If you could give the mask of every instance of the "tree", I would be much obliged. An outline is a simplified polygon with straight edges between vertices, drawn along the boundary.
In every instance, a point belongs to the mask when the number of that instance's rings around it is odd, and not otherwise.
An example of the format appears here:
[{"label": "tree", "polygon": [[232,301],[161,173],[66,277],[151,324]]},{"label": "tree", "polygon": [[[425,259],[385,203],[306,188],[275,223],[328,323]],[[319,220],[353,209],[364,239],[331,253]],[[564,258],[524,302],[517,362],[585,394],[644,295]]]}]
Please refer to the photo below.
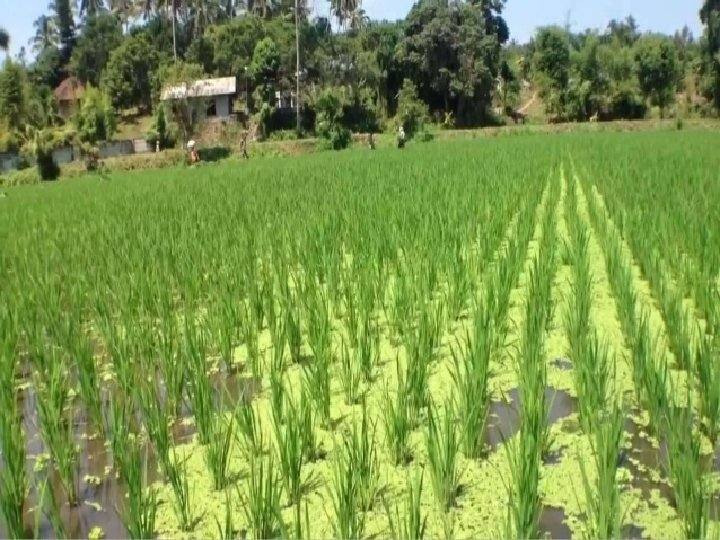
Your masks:
[{"label": "tree", "polygon": [[315,129],[317,134],[328,142],[329,146],[334,150],[340,150],[348,147],[351,141],[351,133],[342,123],[344,104],[343,95],[341,91],[331,88],[323,89],[315,100],[315,106],[317,113]]},{"label": "tree", "polygon": [[557,117],[562,117],[565,113],[567,94],[570,76],[571,62],[571,52],[568,34],[564,29],[556,26],[539,29],[534,41],[534,49],[533,64],[540,88],[540,96],[544,101],[548,113]]},{"label": "tree", "polygon": [[99,15],[107,10],[104,4],[104,0],[79,0],[79,12],[80,16],[84,15],[89,18]]},{"label": "tree", "polygon": [[628,16],[622,22],[612,18],[607,27],[606,36],[611,40],[616,40],[623,46],[631,48],[640,37],[637,24],[635,20],[632,16]]},{"label": "tree", "polygon": [[50,4],[50,8],[55,14],[55,24],[58,30],[62,63],[66,65],[70,58],[75,40],[75,25],[72,7],[71,0],[53,0]]},{"label": "tree", "polygon": [[427,117],[427,106],[419,98],[417,89],[411,80],[405,78],[403,85],[398,94],[398,106],[395,119],[398,127],[403,127],[407,137],[410,139],[423,130]]},{"label": "tree", "polygon": [[703,78],[702,85],[706,96],[711,99],[717,112],[720,112],[720,0],[704,0],[700,13],[700,17],[704,27],[704,34],[701,46],[702,55],[701,72]]},{"label": "tree", "polygon": [[85,83],[95,86],[99,84],[102,73],[106,66],[111,52],[123,42],[122,30],[116,16],[106,14],[95,16],[88,16],[73,50],[69,66],[70,73]]},{"label": "tree", "polygon": [[112,98],[113,104],[116,108],[128,108],[137,106],[147,111],[151,110],[153,89],[153,75],[158,67],[159,59],[148,36],[144,33],[138,33],[124,40],[121,45],[112,51],[103,75],[101,84]]},{"label": "tree", "polygon": [[115,122],[114,111],[112,107],[111,100],[97,88],[89,87],[85,91],[81,107],[74,119],[75,126],[77,131],[78,137],[81,141],[94,147],[99,142],[109,140],[114,132],[115,126]]},{"label": "tree", "polygon": [[661,115],[664,115],[665,108],[674,101],[678,66],[677,55],[673,41],[665,36],[644,35],[635,43],[635,59],[639,84],[644,96],[660,108]]},{"label": "tree", "polygon": [[0,29],[0,49],[4,50],[8,50],[10,41],[9,35],[5,29],[1,28]]},{"label": "tree", "polygon": [[432,112],[454,112],[458,125],[476,125],[488,118],[496,85],[495,80],[499,72],[501,44],[506,37],[499,11],[504,3],[480,1],[463,3],[451,3],[426,1],[415,4],[407,17],[404,27],[404,37],[397,47],[395,54],[397,60],[403,64],[405,74],[417,86],[420,97],[429,105]]},{"label": "tree", "polygon": [[33,25],[35,29],[35,35],[31,40],[32,50],[37,54],[39,54],[47,48],[52,47],[56,47],[59,41],[59,37],[55,19],[47,15],[42,15],[34,21]]},{"label": "tree", "polygon": [[165,101],[166,112],[165,116],[173,119],[183,136],[183,147],[193,135],[195,131],[207,112],[207,100],[196,95],[194,91],[194,82],[206,77],[201,65],[182,62],[161,66],[158,77],[162,84],[163,88],[177,88],[182,90],[169,96]]},{"label": "tree", "polygon": [[16,132],[24,132],[27,121],[28,104],[26,82],[26,75],[23,68],[8,58],[5,62],[2,71],[0,71],[0,118],[9,129]]},{"label": "tree", "polygon": [[281,56],[276,44],[271,37],[266,37],[257,43],[254,50],[250,71],[257,85],[256,93],[260,89],[263,102],[269,102],[271,98],[273,85],[276,80],[281,63]]}]

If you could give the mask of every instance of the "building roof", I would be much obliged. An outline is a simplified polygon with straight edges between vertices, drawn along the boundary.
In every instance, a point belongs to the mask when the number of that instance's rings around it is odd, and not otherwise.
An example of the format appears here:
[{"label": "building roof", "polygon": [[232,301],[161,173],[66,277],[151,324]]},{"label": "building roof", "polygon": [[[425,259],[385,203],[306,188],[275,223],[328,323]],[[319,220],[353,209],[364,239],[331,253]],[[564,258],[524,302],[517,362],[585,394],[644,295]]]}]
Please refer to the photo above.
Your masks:
[{"label": "building roof", "polygon": [[227,95],[232,95],[236,93],[236,77],[226,77],[222,78],[207,79],[194,81],[188,89],[185,83],[178,85],[163,88],[161,95],[162,100],[180,99],[187,97],[209,97]]},{"label": "building roof", "polygon": [[77,101],[84,95],[85,89],[84,85],[76,77],[68,77],[60,83],[54,91],[54,95],[59,102],[70,101]]}]

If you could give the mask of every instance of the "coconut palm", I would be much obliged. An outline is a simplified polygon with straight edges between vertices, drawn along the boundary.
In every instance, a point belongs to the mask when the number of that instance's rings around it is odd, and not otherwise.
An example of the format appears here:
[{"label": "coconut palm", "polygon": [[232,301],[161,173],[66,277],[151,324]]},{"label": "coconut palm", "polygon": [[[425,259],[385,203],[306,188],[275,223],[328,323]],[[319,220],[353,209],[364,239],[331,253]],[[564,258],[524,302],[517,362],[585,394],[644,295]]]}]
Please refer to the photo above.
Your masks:
[{"label": "coconut palm", "polygon": [[58,40],[58,35],[57,28],[54,17],[46,15],[42,15],[34,21],[33,25],[35,29],[35,36],[30,40],[30,44],[34,52],[38,54],[48,47],[56,45]]},{"label": "coconut palm", "polygon": [[107,10],[103,0],[79,0],[79,12],[80,16],[86,15],[89,17],[95,16]]}]

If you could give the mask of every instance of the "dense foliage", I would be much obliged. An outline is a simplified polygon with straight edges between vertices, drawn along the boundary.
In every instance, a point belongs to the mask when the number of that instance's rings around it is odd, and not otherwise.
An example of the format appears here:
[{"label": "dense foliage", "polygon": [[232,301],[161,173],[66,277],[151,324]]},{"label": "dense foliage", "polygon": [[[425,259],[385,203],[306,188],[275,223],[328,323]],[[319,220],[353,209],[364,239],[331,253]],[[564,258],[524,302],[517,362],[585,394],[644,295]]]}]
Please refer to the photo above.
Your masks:
[{"label": "dense foliage", "polygon": [[[720,106],[720,4],[715,0],[705,0],[699,15],[706,31],[698,41],[685,27],[672,36],[641,33],[632,17],[610,21],[605,29],[573,33],[563,27],[542,27],[527,45],[515,42],[503,15],[506,0],[425,0],[415,3],[405,18],[395,22],[369,20],[360,1],[330,0],[331,19],[311,16],[306,0],[299,1],[298,50],[295,41],[295,5],[292,1],[240,2],[234,0],[130,1],[81,0],[75,12],[71,0],[56,0],[35,23],[36,34],[30,45],[36,56],[30,65],[22,59],[7,63],[0,74],[0,123],[14,132],[3,137],[21,141],[20,127],[29,124],[40,129],[60,124],[51,92],[69,75],[89,86],[98,87],[111,98],[115,113],[157,114],[161,87],[169,82],[168,66],[180,62],[196,66],[207,76],[236,76],[239,94],[234,111],[261,134],[296,128],[295,112],[278,106],[275,96],[293,94],[300,76],[300,130],[306,133],[328,122],[316,120],[318,97],[328,88],[343,102],[337,123],[350,131],[374,131],[391,128],[406,120],[395,119],[404,84],[412,84],[426,119],[448,127],[470,127],[497,123],[536,93],[550,121],[575,121],[643,118],[656,106],[660,115],[710,114]],[[0,31],[0,48],[7,44],[10,36]],[[187,131],[187,126],[174,126],[178,133]],[[298,75],[296,65],[298,51],[301,70]]]}]

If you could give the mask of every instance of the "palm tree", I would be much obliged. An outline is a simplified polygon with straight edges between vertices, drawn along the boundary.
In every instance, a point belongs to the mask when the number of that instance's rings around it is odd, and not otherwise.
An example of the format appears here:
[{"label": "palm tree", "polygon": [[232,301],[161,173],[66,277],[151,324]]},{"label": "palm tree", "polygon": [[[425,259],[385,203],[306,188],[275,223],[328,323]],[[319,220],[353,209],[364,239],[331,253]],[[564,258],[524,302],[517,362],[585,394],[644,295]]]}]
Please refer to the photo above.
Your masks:
[{"label": "palm tree", "polygon": [[33,25],[35,29],[35,36],[30,40],[30,44],[34,52],[38,54],[46,48],[57,44],[58,33],[54,18],[47,15],[42,15],[34,21]]},{"label": "palm tree", "polygon": [[343,29],[347,29],[347,23],[353,20],[357,12],[362,10],[361,5],[361,0],[330,0],[330,7],[331,15],[337,19],[338,23]]},{"label": "palm tree", "polygon": [[95,16],[104,11],[106,11],[106,7],[104,4],[104,0],[79,0],[79,12],[80,16],[86,15],[89,17]]},{"label": "palm tree", "polygon": [[10,40],[9,35],[5,29],[1,28],[0,29],[0,49],[7,51],[9,47]]}]

